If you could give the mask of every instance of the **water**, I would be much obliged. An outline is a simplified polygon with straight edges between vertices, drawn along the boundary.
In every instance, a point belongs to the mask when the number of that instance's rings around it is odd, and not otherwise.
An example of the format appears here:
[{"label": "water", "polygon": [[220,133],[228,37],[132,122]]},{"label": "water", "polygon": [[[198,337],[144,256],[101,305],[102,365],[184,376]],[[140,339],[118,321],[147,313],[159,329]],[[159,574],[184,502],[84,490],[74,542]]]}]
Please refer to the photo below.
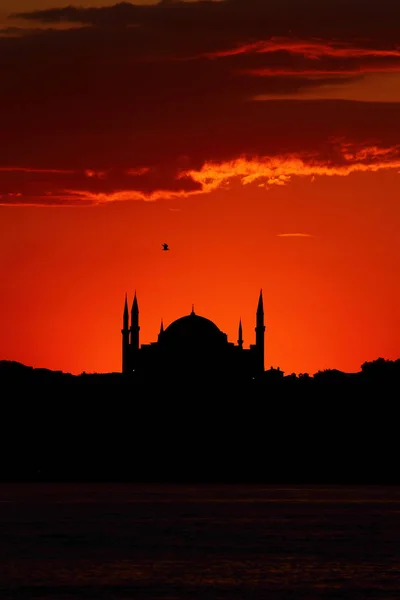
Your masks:
[{"label": "water", "polygon": [[0,600],[39,599],[53,600],[108,599],[255,599],[266,600],[289,599],[400,599],[400,487],[248,486],[177,486],[118,484],[4,484],[0,486]]}]

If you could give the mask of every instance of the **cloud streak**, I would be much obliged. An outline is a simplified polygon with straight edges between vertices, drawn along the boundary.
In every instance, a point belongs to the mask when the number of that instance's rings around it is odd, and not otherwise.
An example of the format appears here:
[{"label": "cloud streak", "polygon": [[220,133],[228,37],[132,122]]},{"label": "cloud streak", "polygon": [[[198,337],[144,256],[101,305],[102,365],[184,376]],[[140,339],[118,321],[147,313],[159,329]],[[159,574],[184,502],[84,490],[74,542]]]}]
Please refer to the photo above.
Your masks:
[{"label": "cloud streak", "polygon": [[268,40],[262,40],[230,49],[218,51],[203,55],[209,58],[218,58],[243,54],[270,54],[280,52],[286,52],[293,55],[300,55],[312,60],[316,60],[326,57],[354,58],[367,57],[383,57],[400,58],[400,51],[398,47],[391,49],[381,49],[370,47],[355,46],[341,42],[337,43],[317,40],[301,40],[286,38],[272,38]]},{"label": "cloud streak", "polygon": [[310,234],[304,233],[280,233],[282,234],[277,234],[277,237],[283,237],[285,238],[290,237],[294,237],[298,238],[298,237],[302,238],[306,237],[306,238],[310,237],[314,237]]}]

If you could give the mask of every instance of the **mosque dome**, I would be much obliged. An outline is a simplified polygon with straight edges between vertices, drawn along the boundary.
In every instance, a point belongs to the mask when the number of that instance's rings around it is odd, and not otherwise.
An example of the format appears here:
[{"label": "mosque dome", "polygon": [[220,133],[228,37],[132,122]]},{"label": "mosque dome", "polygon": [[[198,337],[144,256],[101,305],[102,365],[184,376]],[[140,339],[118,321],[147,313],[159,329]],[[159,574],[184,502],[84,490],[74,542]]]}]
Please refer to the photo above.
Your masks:
[{"label": "mosque dome", "polygon": [[210,344],[214,346],[227,341],[227,336],[210,320],[204,317],[195,314],[193,310],[191,314],[177,319],[168,326],[163,333],[160,341],[162,345],[186,347],[189,346],[202,346]]}]

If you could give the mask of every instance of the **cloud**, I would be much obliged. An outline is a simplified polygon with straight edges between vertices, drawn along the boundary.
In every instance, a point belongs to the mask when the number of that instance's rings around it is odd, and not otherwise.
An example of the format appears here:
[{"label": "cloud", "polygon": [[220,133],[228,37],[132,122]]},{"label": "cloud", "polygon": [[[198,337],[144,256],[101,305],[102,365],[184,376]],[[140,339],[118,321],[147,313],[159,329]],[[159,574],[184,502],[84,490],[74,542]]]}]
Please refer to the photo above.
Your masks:
[{"label": "cloud", "polygon": [[303,237],[301,238],[308,237],[314,237],[310,234],[304,233],[280,233],[282,234],[277,234],[277,237]]},{"label": "cloud", "polygon": [[371,76],[362,78],[350,78],[346,80],[337,81],[325,79],[319,86],[314,88],[310,87],[299,90],[295,93],[284,94],[280,93],[267,94],[256,96],[254,100],[259,101],[284,100],[303,101],[307,100],[311,101],[320,100],[346,100],[358,102],[383,103],[400,103],[400,73],[378,73],[373,73]]},{"label": "cloud", "polygon": [[232,48],[213,52],[203,55],[209,58],[220,58],[240,55],[259,54],[273,54],[281,52],[285,52],[291,55],[299,55],[311,60],[315,61],[325,57],[338,58],[400,58],[400,51],[398,45],[392,48],[382,49],[365,46],[354,46],[353,44],[336,41],[327,41],[316,39],[305,40],[289,38],[272,37],[266,40],[260,40]]},{"label": "cloud", "polygon": [[19,13],[11,17],[47,23],[72,22],[101,27],[136,26],[154,27],[160,30],[175,28],[184,25],[196,31],[208,29],[211,35],[219,33],[224,37],[244,35],[249,39],[258,39],[261,31],[268,35],[280,35],[290,32],[296,35],[302,34],[308,38],[319,34],[329,40],[334,37],[350,39],[357,35],[365,38],[376,37],[398,40],[398,32],[397,23],[400,17],[400,9],[397,0],[382,0],[378,3],[367,3],[363,0],[326,0],[322,3],[318,0],[285,0],[284,5],[281,0],[224,0],[217,2],[206,0],[201,2],[161,1],[153,5],[140,5],[124,2],[112,6],[97,8],[91,8],[67,6],[63,8],[57,8]]},{"label": "cloud", "polygon": [[10,27],[0,34],[0,64],[3,92],[0,96],[0,114],[8,116],[2,122],[0,154],[0,204],[33,203],[70,205],[95,204],[112,201],[172,199],[213,191],[235,178],[245,185],[288,185],[293,177],[341,176],[384,169],[399,169],[399,148],[395,123],[400,121],[400,51],[397,27],[400,17],[400,4],[392,0],[381,0],[378,6],[356,0],[285,0],[285,11],[280,0],[225,0],[204,2],[162,2],[152,5],[119,4],[101,8],[66,7],[10,15]]},{"label": "cloud", "polygon": [[220,187],[234,179],[239,179],[243,185],[261,182],[271,185],[284,185],[289,182],[292,177],[339,176],[346,176],[358,172],[374,172],[384,169],[400,169],[400,145],[385,149],[374,146],[359,148],[354,148],[348,144],[342,143],[340,148],[341,160],[337,158],[336,163],[330,163],[315,156],[309,155],[284,155],[269,157],[241,157],[232,161],[220,163],[206,162],[199,171],[191,171],[184,174],[202,185],[202,189],[209,192]]},{"label": "cloud", "polygon": [[0,170],[0,205],[18,205],[27,204],[60,206],[73,205],[91,205],[114,201],[133,200],[153,201],[162,198],[174,198],[183,197],[201,191],[201,184],[183,174],[178,178],[174,172],[144,168],[118,169],[102,171],[96,171],[91,169],[79,170],[43,169],[8,167]]},{"label": "cloud", "polygon": [[[154,201],[161,199],[176,199],[211,192],[221,188],[227,189],[236,180],[245,186],[256,185],[267,188],[274,185],[288,185],[293,177],[309,177],[311,181],[318,176],[347,176],[357,172],[374,172],[385,169],[400,170],[400,145],[382,149],[375,145],[360,147],[342,141],[332,142],[331,155],[336,157],[334,161],[320,158],[314,154],[262,156],[244,156],[227,161],[215,162],[207,161],[198,169],[185,170],[178,166],[174,170],[156,173],[154,169],[128,169],[124,171],[72,171],[7,168],[0,169],[0,205],[18,205],[27,204],[60,206],[73,205],[92,205],[133,200]],[[169,208],[173,211],[180,210],[176,208]]]}]

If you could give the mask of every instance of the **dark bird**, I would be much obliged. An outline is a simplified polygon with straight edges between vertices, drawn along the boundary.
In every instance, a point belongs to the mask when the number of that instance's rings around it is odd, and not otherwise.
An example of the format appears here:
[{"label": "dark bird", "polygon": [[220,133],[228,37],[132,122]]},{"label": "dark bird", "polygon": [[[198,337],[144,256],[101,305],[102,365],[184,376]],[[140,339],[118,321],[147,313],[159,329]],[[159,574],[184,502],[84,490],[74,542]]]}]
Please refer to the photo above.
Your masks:
[{"label": "dark bird", "polygon": [[169,245],[167,243],[163,243],[162,246],[162,250],[164,251],[168,251],[169,249]]}]

